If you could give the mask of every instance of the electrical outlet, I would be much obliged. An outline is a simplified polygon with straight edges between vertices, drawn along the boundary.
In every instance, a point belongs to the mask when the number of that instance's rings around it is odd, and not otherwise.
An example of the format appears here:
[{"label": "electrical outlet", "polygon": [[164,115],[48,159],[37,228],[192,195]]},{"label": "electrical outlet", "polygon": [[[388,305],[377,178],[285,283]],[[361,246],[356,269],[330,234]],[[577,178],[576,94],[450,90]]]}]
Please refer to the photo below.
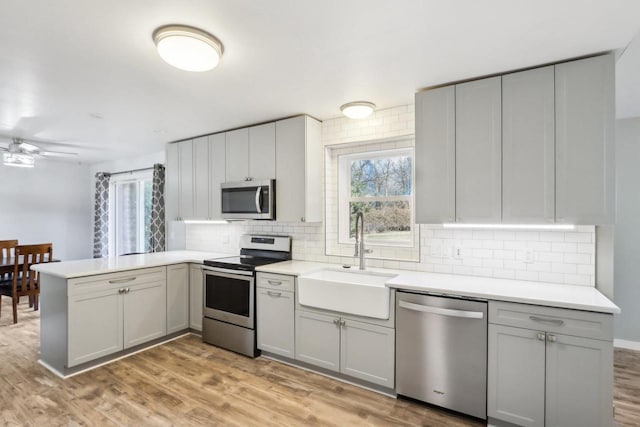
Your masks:
[{"label": "electrical outlet", "polygon": [[524,262],[527,263],[534,263],[535,261],[535,255],[534,250],[530,248],[526,248],[524,252]]},{"label": "electrical outlet", "polygon": [[459,259],[457,260],[463,259],[463,250],[461,246],[453,246],[452,251],[452,257],[455,259]]}]

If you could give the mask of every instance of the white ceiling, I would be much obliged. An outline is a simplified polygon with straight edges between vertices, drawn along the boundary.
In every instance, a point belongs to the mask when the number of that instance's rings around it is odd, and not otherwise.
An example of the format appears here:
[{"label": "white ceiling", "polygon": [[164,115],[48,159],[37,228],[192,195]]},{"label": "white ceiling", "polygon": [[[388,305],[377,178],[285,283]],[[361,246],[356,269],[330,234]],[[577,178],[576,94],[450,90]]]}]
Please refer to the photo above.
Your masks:
[{"label": "white ceiling", "polygon": [[[347,101],[370,100],[382,108],[410,103],[417,88],[625,47],[640,27],[640,1],[634,0],[331,0],[315,1],[277,0],[190,0],[115,0],[103,1],[71,0],[3,0],[0,5],[0,134],[62,143],[65,150],[76,149],[85,161],[105,160],[161,150],[166,142],[306,112],[323,120],[339,116],[339,106]],[[226,48],[220,66],[209,73],[188,73],[169,66],[158,57],[150,35],[156,27],[172,23],[196,26],[217,36]]]}]

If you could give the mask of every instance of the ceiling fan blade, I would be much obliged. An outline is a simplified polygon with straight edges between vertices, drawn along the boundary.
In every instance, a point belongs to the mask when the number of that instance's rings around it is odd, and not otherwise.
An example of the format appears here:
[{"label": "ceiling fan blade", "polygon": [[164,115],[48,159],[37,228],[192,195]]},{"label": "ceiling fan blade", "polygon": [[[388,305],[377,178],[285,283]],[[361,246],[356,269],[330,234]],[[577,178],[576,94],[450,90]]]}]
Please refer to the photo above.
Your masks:
[{"label": "ceiling fan blade", "polygon": [[65,157],[70,158],[77,157],[79,153],[65,152],[45,151],[39,151],[37,154],[44,157]]},{"label": "ceiling fan blade", "polygon": [[39,150],[39,147],[29,143],[23,142],[21,139],[20,141],[15,143],[21,147],[19,148],[28,152],[34,152]]}]

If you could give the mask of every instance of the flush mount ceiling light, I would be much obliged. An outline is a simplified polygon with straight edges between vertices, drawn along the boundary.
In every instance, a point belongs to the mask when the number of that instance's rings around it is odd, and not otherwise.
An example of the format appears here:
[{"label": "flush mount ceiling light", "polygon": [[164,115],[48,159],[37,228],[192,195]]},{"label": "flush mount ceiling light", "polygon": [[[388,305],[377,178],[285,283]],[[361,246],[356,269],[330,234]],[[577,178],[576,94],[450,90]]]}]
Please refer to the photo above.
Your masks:
[{"label": "flush mount ceiling light", "polygon": [[3,164],[7,166],[22,167],[30,168],[34,167],[35,163],[35,159],[33,155],[28,153],[5,152],[3,155]]},{"label": "flush mount ceiling light", "polygon": [[362,101],[352,102],[342,105],[340,108],[343,114],[347,117],[353,119],[360,119],[365,118],[371,115],[375,108],[375,104],[370,102]]},{"label": "flush mount ceiling light", "polygon": [[156,29],[153,34],[153,39],[156,45],[158,52],[162,59],[172,66],[187,71],[201,72],[211,70],[217,66],[223,53],[223,47],[219,40],[210,34],[196,28],[180,25],[168,25]]}]

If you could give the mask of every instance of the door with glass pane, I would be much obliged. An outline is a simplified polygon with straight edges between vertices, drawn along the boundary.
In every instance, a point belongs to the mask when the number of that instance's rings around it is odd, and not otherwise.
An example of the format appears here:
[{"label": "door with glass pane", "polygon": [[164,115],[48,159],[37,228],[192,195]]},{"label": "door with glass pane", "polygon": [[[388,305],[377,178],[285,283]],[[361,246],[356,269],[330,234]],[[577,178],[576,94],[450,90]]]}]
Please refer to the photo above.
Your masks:
[{"label": "door with glass pane", "polygon": [[113,185],[113,213],[112,220],[113,254],[117,256],[131,253],[148,252],[150,248],[150,229],[152,182],[151,177],[117,181]]}]

